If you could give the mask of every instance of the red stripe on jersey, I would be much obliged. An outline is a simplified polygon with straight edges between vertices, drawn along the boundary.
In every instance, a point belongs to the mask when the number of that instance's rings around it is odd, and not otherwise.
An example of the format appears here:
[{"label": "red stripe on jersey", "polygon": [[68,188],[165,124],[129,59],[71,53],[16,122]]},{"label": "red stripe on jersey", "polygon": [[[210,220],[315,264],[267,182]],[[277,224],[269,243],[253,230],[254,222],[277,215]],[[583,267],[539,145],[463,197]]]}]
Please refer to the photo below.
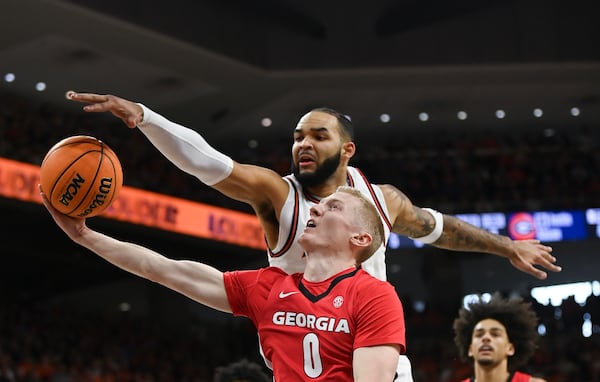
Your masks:
[{"label": "red stripe on jersey", "polygon": [[278,257],[282,255],[292,246],[296,232],[298,224],[299,214],[299,196],[298,191],[293,181],[289,181],[289,182],[293,188],[294,192],[294,211],[292,219],[292,223],[288,237],[284,245],[281,250],[275,253],[269,247],[268,250],[269,256],[274,257]]},{"label": "red stripe on jersey", "polygon": [[356,169],[363,179],[370,193],[378,211],[381,216],[383,221],[385,222],[391,232],[392,229],[392,225],[384,211],[382,206],[380,202],[375,193],[371,184],[365,176],[360,169],[356,168]]}]

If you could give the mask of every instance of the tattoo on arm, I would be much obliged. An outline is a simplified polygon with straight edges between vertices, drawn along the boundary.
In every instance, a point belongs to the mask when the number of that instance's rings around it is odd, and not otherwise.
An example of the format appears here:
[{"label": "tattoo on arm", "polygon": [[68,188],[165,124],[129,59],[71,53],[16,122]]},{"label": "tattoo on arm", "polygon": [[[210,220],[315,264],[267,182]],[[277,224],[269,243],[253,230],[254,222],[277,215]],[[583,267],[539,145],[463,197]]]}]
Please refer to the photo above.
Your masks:
[{"label": "tattoo on arm", "polygon": [[474,252],[491,253],[496,253],[498,249],[505,246],[507,238],[503,236],[494,234],[480,228],[471,225],[457,218],[448,215],[444,215],[444,231],[441,237],[433,245],[441,248]]},{"label": "tattoo on arm", "polygon": [[[509,249],[508,244],[511,240],[507,237],[495,234],[467,223],[455,217],[443,214],[444,226],[442,236],[432,245],[441,248],[460,251],[501,254],[506,256]],[[435,226],[435,219],[430,213],[413,205],[411,201],[402,191],[391,185],[384,185],[382,188],[385,194],[388,210],[396,216],[391,216],[394,222],[392,231],[404,236],[417,238],[427,235],[432,232]]]},{"label": "tattoo on arm", "polygon": [[390,192],[388,194],[388,208],[392,208],[397,214],[391,231],[409,237],[421,237],[427,235],[434,229],[435,221],[431,214],[419,208],[415,207],[407,196],[394,186],[388,185]]}]

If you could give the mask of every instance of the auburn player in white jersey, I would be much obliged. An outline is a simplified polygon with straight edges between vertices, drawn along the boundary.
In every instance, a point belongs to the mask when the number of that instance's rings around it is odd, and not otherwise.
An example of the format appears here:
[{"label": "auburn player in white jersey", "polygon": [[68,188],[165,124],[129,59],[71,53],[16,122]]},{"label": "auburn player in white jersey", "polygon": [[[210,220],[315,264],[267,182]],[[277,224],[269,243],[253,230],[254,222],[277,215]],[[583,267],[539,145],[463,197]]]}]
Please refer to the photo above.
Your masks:
[{"label": "auburn player in white jersey", "polygon": [[399,354],[405,350],[405,330],[403,308],[393,286],[370,275],[360,268],[360,264],[371,256],[382,244],[384,235],[379,216],[373,205],[356,190],[343,187],[310,209],[310,217],[298,240],[305,252],[305,272],[291,275],[276,266],[255,270],[223,273],[207,265],[192,261],[170,259],[142,246],[117,240],[87,228],[84,218],[71,218],[53,209],[43,193],[42,200],[57,224],[73,241],[87,248],[122,269],[170,288],[200,303],[219,310],[250,318],[257,328],[266,360],[272,368],[275,382],[305,381],[392,381],[395,375]]},{"label": "auburn player in white jersey", "polygon": [[[269,260],[289,272],[300,269],[302,265],[298,251],[290,250],[284,244],[293,245],[294,241],[286,241],[289,235],[296,231],[288,232],[279,226],[290,216],[284,209],[290,203],[291,183],[272,170],[262,167],[239,163],[210,146],[198,132],[168,120],[145,106],[113,95],[68,92],[66,97],[70,100],[87,104],[83,109],[88,112],[110,112],[131,128],[138,127],[158,150],[182,170],[196,177],[201,181],[233,199],[247,203],[254,209],[264,231],[268,247],[276,256],[269,256]],[[448,215],[444,215],[434,210],[416,207],[405,194],[391,184],[382,184],[373,187],[382,193],[383,216],[387,215],[392,232],[417,239],[424,243],[451,250],[494,254],[508,259],[513,266],[538,278],[544,279],[548,276],[540,267],[552,271],[560,271],[551,248],[535,240],[514,241],[508,237],[491,233]],[[294,130],[294,142],[292,149],[294,176],[302,186],[302,195],[310,195],[316,199],[330,196],[337,188],[348,184],[349,162],[355,153],[352,122],[346,117],[333,109],[317,108],[302,116]],[[399,365],[399,381],[412,381],[409,361],[402,356]],[[378,272],[377,276],[385,280],[385,271]]]}]

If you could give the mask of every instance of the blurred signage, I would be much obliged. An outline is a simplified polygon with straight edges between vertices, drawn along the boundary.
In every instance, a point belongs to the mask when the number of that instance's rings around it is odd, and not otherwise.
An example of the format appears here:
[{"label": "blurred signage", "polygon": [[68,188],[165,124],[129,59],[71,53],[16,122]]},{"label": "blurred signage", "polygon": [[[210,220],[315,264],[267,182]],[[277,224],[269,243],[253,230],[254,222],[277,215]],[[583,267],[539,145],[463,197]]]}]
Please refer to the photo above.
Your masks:
[{"label": "blurred signage", "polygon": [[[253,215],[125,186],[124,185],[118,198],[102,216],[108,218],[134,223],[193,236],[215,240],[257,249],[266,249],[263,231],[257,218]],[[482,228],[494,233],[508,236],[514,239],[537,239],[543,242],[555,242],[569,240],[584,240],[590,238],[600,238],[600,207],[583,210],[516,212],[506,213],[496,212],[476,214],[458,214],[456,217],[477,227]],[[0,158],[0,196],[33,202],[42,203],[38,192],[39,174],[38,166]],[[392,249],[404,247],[423,247],[422,243],[392,233],[387,245]]]},{"label": "blurred signage", "polygon": [[[118,197],[101,216],[107,218],[138,224],[198,237],[220,241],[256,249],[267,250],[262,229],[258,220],[254,215],[226,209],[125,186],[123,186]],[[32,202],[41,203],[38,187],[39,181],[39,170],[38,166],[0,158],[0,196]]]},{"label": "blurred signage", "polygon": [[[502,213],[498,212],[475,214],[459,214],[454,216],[477,227],[485,229],[493,233],[508,236],[515,240],[536,239],[546,243],[564,241],[582,240],[600,238],[600,208],[592,208],[584,210],[544,211]],[[423,243],[393,234],[387,245],[392,249],[404,247],[422,247]]]}]

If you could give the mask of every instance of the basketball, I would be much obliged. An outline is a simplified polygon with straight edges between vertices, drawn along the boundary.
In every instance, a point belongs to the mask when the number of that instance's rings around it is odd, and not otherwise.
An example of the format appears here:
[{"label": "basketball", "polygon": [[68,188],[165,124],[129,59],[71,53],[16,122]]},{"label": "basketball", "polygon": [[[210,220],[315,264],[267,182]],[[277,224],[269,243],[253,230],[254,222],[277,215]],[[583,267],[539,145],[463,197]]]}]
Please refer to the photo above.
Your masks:
[{"label": "basketball", "polygon": [[93,137],[80,135],[68,137],[55,144],[48,152],[42,162],[40,170],[40,180],[41,188],[53,207],[62,213],[72,217],[90,217],[98,215],[105,211],[117,197],[122,186],[123,177],[121,164],[116,154],[102,141]]}]

